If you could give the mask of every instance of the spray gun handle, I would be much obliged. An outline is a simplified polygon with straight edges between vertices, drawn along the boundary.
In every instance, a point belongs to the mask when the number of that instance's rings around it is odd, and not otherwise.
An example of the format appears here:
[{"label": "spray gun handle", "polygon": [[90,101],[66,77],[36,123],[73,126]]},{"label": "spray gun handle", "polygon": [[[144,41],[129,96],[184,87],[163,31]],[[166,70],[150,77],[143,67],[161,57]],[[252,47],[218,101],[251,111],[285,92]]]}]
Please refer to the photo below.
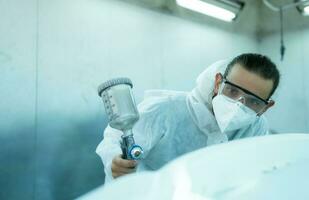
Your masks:
[{"label": "spray gun handle", "polygon": [[122,153],[122,158],[125,159],[130,159],[128,157],[127,150],[127,146],[125,145],[123,140],[121,141],[120,142]]},{"label": "spray gun handle", "polygon": [[132,160],[138,160],[142,158],[143,154],[143,150],[140,146],[135,144],[134,140],[133,135],[129,135],[129,136],[122,137],[122,141],[120,142],[122,151],[122,158]]}]

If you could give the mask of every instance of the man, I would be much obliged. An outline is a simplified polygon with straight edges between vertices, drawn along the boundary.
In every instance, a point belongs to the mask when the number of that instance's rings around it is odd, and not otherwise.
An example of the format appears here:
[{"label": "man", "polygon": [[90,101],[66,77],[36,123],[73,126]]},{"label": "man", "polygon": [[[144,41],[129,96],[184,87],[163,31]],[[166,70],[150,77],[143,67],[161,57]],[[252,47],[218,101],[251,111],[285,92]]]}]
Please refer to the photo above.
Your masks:
[{"label": "man", "polygon": [[140,170],[155,170],[161,167],[168,162],[179,156],[197,149],[224,142],[237,139],[268,134],[268,128],[266,120],[263,116],[264,112],[274,105],[274,101],[270,99],[279,84],[280,75],[274,63],[268,57],[257,54],[242,54],[233,59],[231,62],[223,61],[217,62],[205,70],[197,79],[197,86],[190,93],[166,91],[158,92],[148,96],[139,106],[140,119],[133,128],[133,131],[136,143],[140,145],[144,148],[144,157],[141,161],[126,160],[121,158],[121,152],[119,141],[122,133],[108,126],[104,133],[104,138],[97,148],[97,152],[101,157],[105,166],[106,180],[107,181],[129,173],[135,172],[136,166]]}]

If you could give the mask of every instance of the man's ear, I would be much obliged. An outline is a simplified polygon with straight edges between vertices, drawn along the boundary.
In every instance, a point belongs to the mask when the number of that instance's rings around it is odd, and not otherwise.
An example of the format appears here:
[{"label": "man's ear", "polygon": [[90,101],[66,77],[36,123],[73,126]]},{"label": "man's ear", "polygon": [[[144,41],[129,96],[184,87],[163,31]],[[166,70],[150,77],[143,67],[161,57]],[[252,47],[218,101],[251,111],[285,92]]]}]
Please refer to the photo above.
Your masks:
[{"label": "man's ear", "polygon": [[218,93],[220,84],[221,83],[223,78],[221,73],[217,73],[215,77],[214,90],[214,95],[215,97]]},{"label": "man's ear", "polygon": [[275,105],[275,101],[271,100],[270,100],[266,107],[263,109],[263,111],[258,114],[260,116],[264,113],[271,107]]}]

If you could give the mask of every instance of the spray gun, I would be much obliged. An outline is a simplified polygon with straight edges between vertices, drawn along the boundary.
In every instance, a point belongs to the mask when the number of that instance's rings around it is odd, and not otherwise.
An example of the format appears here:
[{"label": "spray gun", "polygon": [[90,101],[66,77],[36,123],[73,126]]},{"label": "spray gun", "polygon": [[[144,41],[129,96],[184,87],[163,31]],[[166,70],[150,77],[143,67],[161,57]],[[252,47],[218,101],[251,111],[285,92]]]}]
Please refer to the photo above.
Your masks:
[{"label": "spray gun", "polygon": [[99,96],[103,99],[105,110],[108,116],[110,126],[123,132],[120,143],[123,155],[122,157],[125,159],[137,160],[142,158],[143,153],[143,149],[139,145],[135,144],[133,136],[132,128],[139,118],[139,114],[137,110],[136,105],[131,88],[134,86],[129,78],[116,78],[103,83],[98,87],[98,92]]}]

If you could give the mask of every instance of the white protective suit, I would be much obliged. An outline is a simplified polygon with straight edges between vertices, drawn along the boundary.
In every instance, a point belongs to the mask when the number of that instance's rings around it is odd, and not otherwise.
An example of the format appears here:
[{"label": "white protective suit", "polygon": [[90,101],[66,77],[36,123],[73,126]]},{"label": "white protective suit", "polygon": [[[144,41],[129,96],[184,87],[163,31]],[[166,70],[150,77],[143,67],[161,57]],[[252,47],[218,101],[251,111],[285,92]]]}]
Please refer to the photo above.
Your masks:
[{"label": "white protective suit", "polygon": [[[140,114],[140,118],[133,128],[134,137],[137,144],[143,147],[144,151],[144,158],[138,162],[138,170],[154,170],[158,169],[168,162],[184,154],[207,146],[241,138],[268,134],[268,128],[266,120],[263,116],[257,118],[255,122],[247,127],[225,134],[220,131],[213,113],[211,104],[216,73],[221,72],[223,75],[229,60],[225,60],[216,62],[206,69],[197,79],[197,85],[192,92],[183,92],[154,90],[145,92],[144,100],[137,106]],[[101,158],[105,167],[105,175],[106,173],[105,183],[113,179],[111,173],[111,164],[112,160],[116,155],[121,154],[121,150],[119,142],[121,138],[122,132],[108,126],[104,132],[104,139],[98,146],[96,152]]]}]

